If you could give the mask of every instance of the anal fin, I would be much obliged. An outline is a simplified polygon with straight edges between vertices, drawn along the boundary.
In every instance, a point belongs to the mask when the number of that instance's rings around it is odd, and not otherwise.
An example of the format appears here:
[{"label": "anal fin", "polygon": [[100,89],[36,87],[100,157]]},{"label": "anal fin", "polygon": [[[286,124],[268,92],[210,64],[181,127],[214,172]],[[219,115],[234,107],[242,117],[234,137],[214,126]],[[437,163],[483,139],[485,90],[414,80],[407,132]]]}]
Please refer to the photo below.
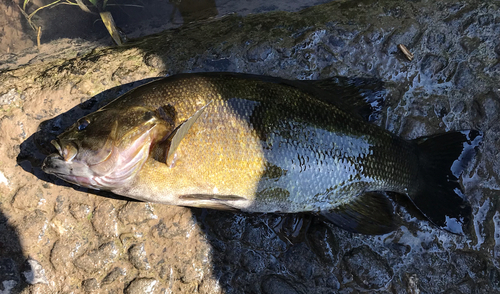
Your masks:
[{"label": "anal fin", "polygon": [[380,192],[368,192],[360,195],[350,202],[330,211],[320,213],[329,221],[345,230],[356,233],[372,235],[377,235],[389,233],[398,227],[399,219],[395,218],[393,204],[386,195]]},{"label": "anal fin", "polygon": [[203,208],[207,208],[219,210],[225,210],[236,211],[239,210],[229,205],[228,201],[237,201],[248,200],[245,198],[240,196],[234,195],[222,195],[200,194],[190,194],[186,195],[181,195],[178,199],[187,200],[192,200],[197,202],[190,204],[188,206]]},{"label": "anal fin", "polygon": [[234,195],[221,195],[201,194],[189,194],[187,195],[182,195],[179,197],[180,199],[191,200],[212,200],[231,201],[246,200],[246,198],[240,196]]}]

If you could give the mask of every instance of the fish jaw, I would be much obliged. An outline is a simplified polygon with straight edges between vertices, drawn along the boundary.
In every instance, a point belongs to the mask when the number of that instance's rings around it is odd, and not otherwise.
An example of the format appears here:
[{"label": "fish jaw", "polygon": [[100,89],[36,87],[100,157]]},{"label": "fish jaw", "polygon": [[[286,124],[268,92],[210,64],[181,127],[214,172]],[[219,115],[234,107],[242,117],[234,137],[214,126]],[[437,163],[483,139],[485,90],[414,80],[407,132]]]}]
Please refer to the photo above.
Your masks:
[{"label": "fish jaw", "polygon": [[83,163],[76,161],[66,161],[60,154],[54,153],[47,156],[42,165],[42,170],[48,174],[52,174],[68,182],[78,185],[99,190],[101,188],[94,179],[95,175],[89,167],[89,166]]}]

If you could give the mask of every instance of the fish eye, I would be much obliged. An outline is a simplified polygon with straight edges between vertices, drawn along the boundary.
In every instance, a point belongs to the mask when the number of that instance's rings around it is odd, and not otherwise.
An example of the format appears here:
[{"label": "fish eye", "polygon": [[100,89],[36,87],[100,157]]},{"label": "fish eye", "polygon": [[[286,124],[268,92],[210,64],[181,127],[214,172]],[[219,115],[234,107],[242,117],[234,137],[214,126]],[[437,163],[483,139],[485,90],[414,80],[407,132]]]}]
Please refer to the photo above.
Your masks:
[{"label": "fish eye", "polygon": [[82,120],[79,124],[77,128],[79,130],[77,131],[81,131],[85,129],[86,129],[86,127],[91,123],[86,119]]}]

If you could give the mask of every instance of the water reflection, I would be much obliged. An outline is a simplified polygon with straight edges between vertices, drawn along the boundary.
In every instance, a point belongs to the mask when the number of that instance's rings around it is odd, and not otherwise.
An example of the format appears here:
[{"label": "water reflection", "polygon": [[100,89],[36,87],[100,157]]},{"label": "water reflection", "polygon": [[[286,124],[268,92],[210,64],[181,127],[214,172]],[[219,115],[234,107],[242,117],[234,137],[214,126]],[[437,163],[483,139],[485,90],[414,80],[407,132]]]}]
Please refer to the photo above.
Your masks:
[{"label": "water reflection", "polygon": [[[7,1],[0,2],[0,23],[6,32],[0,42],[0,54],[11,53],[17,53],[22,50],[36,45],[39,38],[42,45],[61,38],[82,39],[99,43],[103,45],[112,45],[112,41],[98,12],[108,12],[112,15],[118,29],[129,38],[135,38],[173,28],[188,23],[205,20],[212,17],[219,17],[233,13],[244,15],[272,11],[297,11],[306,7],[328,2],[328,0],[302,1],[289,2],[281,0],[270,2],[264,0],[254,1],[239,0],[235,1],[217,0],[177,0],[163,1],[159,0],[127,1],[95,1],[95,6],[88,0],[79,1],[85,6],[69,5],[64,1],[57,3],[51,0],[41,2],[33,1],[28,1],[18,0],[13,3]],[[54,5],[38,10],[37,9],[52,2]],[[24,7],[25,16],[21,11],[20,7]],[[1,23],[1,19],[5,19],[5,23]]]},{"label": "water reflection", "polygon": [[[208,18],[217,16],[218,12],[215,0],[170,0],[170,1],[180,13],[182,17],[183,23],[188,23],[199,20],[203,20]],[[175,9],[172,14],[172,19],[176,11]]]}]

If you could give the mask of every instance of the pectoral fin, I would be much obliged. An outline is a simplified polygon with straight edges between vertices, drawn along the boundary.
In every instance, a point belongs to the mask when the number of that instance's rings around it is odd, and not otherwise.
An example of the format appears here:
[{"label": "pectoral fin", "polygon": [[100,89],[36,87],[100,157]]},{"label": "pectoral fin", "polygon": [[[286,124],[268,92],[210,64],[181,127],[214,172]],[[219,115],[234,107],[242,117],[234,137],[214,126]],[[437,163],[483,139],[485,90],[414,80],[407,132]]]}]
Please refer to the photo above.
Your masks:
[{"label": "pectoral fin", "polygon": [[194,124],[198,119],[206,108],[207,106],[211,104],[213,100],[207,103],[207,104],[197,111],[189,118],[172,131],[172,133],[162,142],[158,144],[153,152],[153,157],[158,161],[165,163],[171,167],[174,160],[175,153],[180,143]]},{"label": "pectoral fin", "polygon": [[327,220],[340,227],[350,232],[374,235],[378,235],[388,233],[394,230],[398,227],[398,220],[394,217],[393,205],[386,195],[378,192],[367,192],[357,197],[352,201],[339,207],[334,210],[321,213]]}]

